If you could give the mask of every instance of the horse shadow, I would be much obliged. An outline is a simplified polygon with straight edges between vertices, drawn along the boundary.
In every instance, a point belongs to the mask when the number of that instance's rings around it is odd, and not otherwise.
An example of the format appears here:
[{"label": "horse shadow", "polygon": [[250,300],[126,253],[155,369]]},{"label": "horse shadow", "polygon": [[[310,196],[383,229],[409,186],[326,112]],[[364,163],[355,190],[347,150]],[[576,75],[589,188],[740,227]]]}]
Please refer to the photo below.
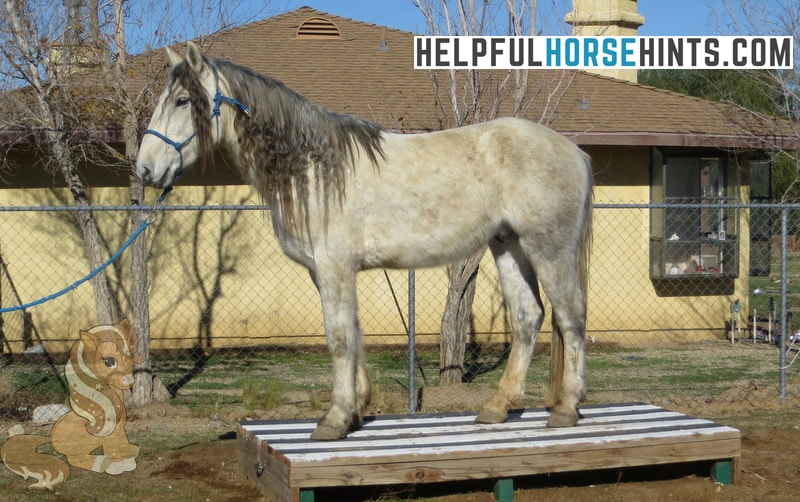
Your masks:
[{"label": "horse shadow", "polygon": [[166,388],[172,398],[177,397],[178,392],[196,377],[201,374],[208,363],[211,357],[208,352],[199,347],[195,347],[190,356],[193,360],[193,366],[186,371],[184,375],[175,382],[165,386]]},{"label": "horse shadow", "polygon": [[504,365],[508,359],[510,353],[511,345],[509,342],[504,342],[501,351],[496,356],[492,355],[493,359],[485,356],[486,351],[483,344],[473,341],[467,343],[466,350],[466,355],[462,375],[462,383],[470,383],[475,380],[478,376],[491,372]]}]

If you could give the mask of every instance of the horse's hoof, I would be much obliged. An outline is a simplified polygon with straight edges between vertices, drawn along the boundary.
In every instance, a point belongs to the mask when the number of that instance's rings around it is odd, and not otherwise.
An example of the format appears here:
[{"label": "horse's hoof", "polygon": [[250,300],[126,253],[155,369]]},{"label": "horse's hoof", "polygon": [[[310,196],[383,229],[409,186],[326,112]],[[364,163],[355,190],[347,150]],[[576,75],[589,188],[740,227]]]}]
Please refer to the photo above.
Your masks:
[{"label": "horse's hoof", "polygon": [[329,441],[342,439],[346,437],[347,433],[347,429],[334,427],[329,425],[319,424],[311,434],[309,439],[320,441]]},{"label": "horse's hoof", "polygon": [[506,421],[507,417],[507,412],[503,411],[500,411],[484,409],[480,411],[475,420],[476,423],[489,424],[493,424],[502,423]]},{"label": "horse's hoof", "polygon": [[579,419],[577,412],[573,410],[571,413],[563,413],[552,410],[546,425],[551,428],[571,427],[576,425]]},{"label": "horse's hoof", "polygon": [[136,463],[135,458],[126,458],[119,461],[110,463],[105,471],[108,474],[116,475],[121,473],[126,472],[132,471],[136,469]]}]

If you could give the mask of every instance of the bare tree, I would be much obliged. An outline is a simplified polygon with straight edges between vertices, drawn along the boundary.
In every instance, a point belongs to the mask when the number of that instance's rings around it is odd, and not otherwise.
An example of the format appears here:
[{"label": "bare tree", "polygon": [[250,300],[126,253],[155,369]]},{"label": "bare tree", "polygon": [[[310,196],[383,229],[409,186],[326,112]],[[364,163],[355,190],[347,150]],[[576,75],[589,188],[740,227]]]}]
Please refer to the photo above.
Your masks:
[{"label": "bare tree", "polygon": [[[444,116],[450,119],[447,125],[453,127],[490,120],[502,115],[527,117],[546,124],[550,122],[572,77],[567,71],[539,72],[534,83],[528,70],[499,70],[451,69],[446,71],[431,71],[431,78],[440,108]],[[537,0],[508,0],[502,1],[480,0],[414,0],[414,4],[425,16],[427,34],[435,35],[460,36],[483,36],[504,29],[509,36],[535,35],[537,8]],[[486,251],[486,246],[470,257],[449,267],[449,285],[441,327],[440,348],[440,385],[462,382],[463,377],[465,352],[480,261]]]},{"label": "bare tree", "polygon": [[[773,172],[773,176],[787,178],[782,187],[782,193],[778,194],[782,199],[796,198],[800,184],[800,151],[795,147],[800,141],[800,54],[794,50],[793,69],[769,70],[739,70],[747,73],[747,77],[764,88],[778,115],[788,120],[782,121],[780,134],[769,134],[778,132],[773,117],[765,116],[762,111],[727,100],[737,111],[736,116],[731,116],[731,121],[741,129],[742,133],[753,135],[755,143],[773,152],[773,168],[783,172]],[[723,0],[712,9],[718,31],[722,34],[739,35],[791,35],[795,49],[800,44],[800,4],[795,0],[772,0],[768,2],[753,0]],[[790,137],[792,141],[778,143],[772,140],[782,135]]]},{"label": "bare tree", "polygon": [[[59,174],[70,191],[73,204],[86,209],[77,213],[86,248],[90,269],[98,268],[104,261],[97,223],[88,207],[90,202],[76,162],[74,144],[80,140],[77,129],[73,129],[75,112],[69,106],[73,101],[65,81],[68,74],[67,68],[83,61],[84,56],[70,43],[81,36],[75,25],[68,22],[61,25],[53,24],[53,19],[58,17],[51,12],[46,14],[21,0],[7,0],[4,5],[5,20],[0,35],[5,67],[21,81],[28,84],[33,100],[29,116],[24,118],[27,129],[31,129],[41,137],[53,171]],[[106,274],[98,274],[90,281],[94,291],[95,307],[98,323],[111,324],[119,315],[119,307],[114,303]],[[49,39],[53,40],[62,39],[64,44],[52,44],[48,52],[40,43]],[[74,19],[76,7],[72,1],[69,5],[67,20]],[[53,38],[53,33],[60,36]]]},{"label": "bare tree", "polygon": [[[48,4],[44,9],[38,0],[6,0],[0,26],[0,69],[12,83],[5,88],[15,88],[21,97],[12,111],[2,115],[0,127],[33,134],[42,150],[43,164],[62,177],[71,195],[71,203],[88,209],[76,213],[90,268],[95,269],[115,250],[108,248],[116,241],[103,234],[90,208],[89,191],[80,172],[81,165],[122,169],[128,172],[137,155],[140,109],[148,107],[153,95],[152,88],[135,89],[129,80],[126,24],[154,26],[144,44],[148,47],[231,26],[235,23],[238,1],[223,5],[194,1],[177,21],[167,10],[144,1],[126,5],[124,0],[64,0],[61,6]],[[159,394],[159,384],[151,369],[148,297],[147,245],[144,233],[131,246],[130,293],[124,289],[122,265],[118,262],[92,280],[97,321],[104,324],[119,320],[125,309],[139,338],[138,347],[145,359],[136,369],[137,376],[131,405],[146,404]],[[110,123],[121,125],[125,151],[121,153],[95,133]],[[126,235],[139,226],[147,215],[140,211],[131,211],[129,229],[116,222],[114,228],[119,235]],[[130,201],[135,205],[144,202],[144,189],[138,179],[130,175]]]},{"label": "bare tree", "polygon": [[[135,369],[136,377],[130,404],[134,406],[142,406],[154,401],[164,400],[168,395],[153,370],[150,339],[149,295],[147,260],[147,234],[142,234],[131,246],[131,262],[130,266],[131,286],[129,301],[131,324],[138,337],[138,348],[142,361],[137,363]],[[113,5],[114,35],[114,54],[111,67],[104,65],[106,79],[115,91],[115,97],[122,111],[123,135],[125,146],[124,163],[132,166],[138,154],[138,118],[136,100],[129,95],[127,81],[127,41],[126,37],[124,0],[114,0]],[[140,205],[144,199],[144,186],[130,168],[130,200],[132,205]],[[132,211],[130,217],[131,230],[137,228],[144,223],[147,215],[140,211]],[[95,14],[99,14],[98,0],[91,0],[92,26],[96,26]]]}]

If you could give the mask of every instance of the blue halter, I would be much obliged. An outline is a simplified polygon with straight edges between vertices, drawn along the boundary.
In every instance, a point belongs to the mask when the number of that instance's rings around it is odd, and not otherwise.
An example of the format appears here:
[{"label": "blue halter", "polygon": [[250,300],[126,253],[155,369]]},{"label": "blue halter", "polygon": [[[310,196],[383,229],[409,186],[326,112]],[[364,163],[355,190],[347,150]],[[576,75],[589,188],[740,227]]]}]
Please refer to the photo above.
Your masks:
[{"label": "blue halter", "polygon": [[[249,117],[250,113],[248,107],[234,98],[223,95],[220,90],[219,85],[220,78],[217,69],[214,65],[209,65],[214,73],[216,81],[216,91],[213,99],[214,105],[210,119],[215,119],[216,121],[218,136],[220,132],[219,118],[221,104],[224,102],[238,107],[243,113]],[[145,129],[144,135],[150,134],[155,136],[174,148],[179,153],[179,167],[172,181],[177,180],[180,176],[183,166],[183,155],[182,150],[197,134],[193,133],[183,141],[179,142],[171,139],[159,132],[151,129]]]}]

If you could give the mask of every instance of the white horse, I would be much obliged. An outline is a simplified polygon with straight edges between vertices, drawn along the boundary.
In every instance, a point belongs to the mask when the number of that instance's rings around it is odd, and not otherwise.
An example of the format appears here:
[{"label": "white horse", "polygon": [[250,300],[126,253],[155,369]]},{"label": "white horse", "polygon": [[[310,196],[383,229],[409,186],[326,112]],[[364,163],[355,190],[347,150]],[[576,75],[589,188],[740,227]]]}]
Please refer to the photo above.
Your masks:
[{"label": "white horse", "polygon": [[340,439],[359,427],[371,393],[357,314],[356,272],[371,268],[419,268],[446,264],[467,257],[488,243],[496,263],[513,327],[512,349],[498,389],[477,415],[478,423],[504,422],[510,408],[521,403],[526,375],[544,315],[538,280],[552,306],[554,326],[550,366],[549,427],[574,426],[579,418],[577,406],[585,396],[584,366],[588,251],[591,235],[592,177],[589,157],[566,138],[545,127],[521,119],[505,118],[460,128],[424,134],[392,134],[373,123],[314,105],[281,83],[234,64],[203,55],[196,45],[189,43],[185,59],[168,50],[172,70],[141,143],[135,171],[143,181],[156,186],[171,187],[182,169],[200,163],[215,153],[225,156],[270,205],[275,230],[286,255],[308,268],[321,296],[326,339],[333,358],[332,403],[310,437],[322,440]]}]

